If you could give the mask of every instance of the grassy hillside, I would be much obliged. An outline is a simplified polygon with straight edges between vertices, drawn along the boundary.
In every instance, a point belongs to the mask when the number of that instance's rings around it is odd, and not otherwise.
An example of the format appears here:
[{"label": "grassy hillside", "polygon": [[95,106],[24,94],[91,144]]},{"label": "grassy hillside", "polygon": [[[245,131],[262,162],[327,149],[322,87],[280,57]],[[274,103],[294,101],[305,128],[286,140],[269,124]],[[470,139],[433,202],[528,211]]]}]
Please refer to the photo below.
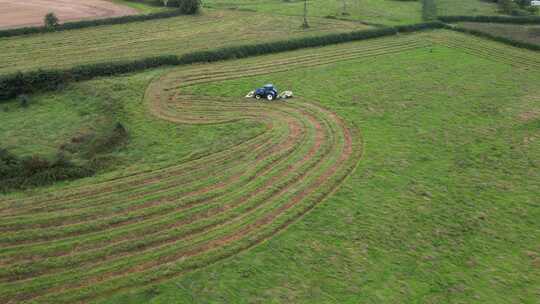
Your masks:
[{"label": "grassy hillside", "polygon": [[[344,15],[344,1],[340,0],[311,0],[308,5],[308,16],[325,17],[332,16],[341,18],[377,24],[392,25],[416,23],[421,22],[421,3],[414,1],[376,0],[345,0],[346,14]],[[293,16],[300,16],[303,14],[304,2],[300,0],[285,1],[281,0],[207,0],[204,5],[219,8],[229,8],[262,12],[270,14],[277,14]]]},{"label": "grassy hillside", "polygon": [[[89,104],[113,103],[123,105],[118,117],[130,132],[130,144],[113,154],[126,165],[100,176],[23,193],[0,196],[1,231],[0,262],[0,301],[33,299],[40,303],[72,303],[82,299],[110,303],[193,303],[344,302],[534,303],[540,279],[540,241],[536,198],[540,195],[538,161],[540,150],[538,90],[540,59],[537,54],[454,33],[441,31],[373,40],[236,61],[155,71],[74,84],[54,95],[58,108],[85,108],[72,103],[80,98]],[[287,102],[259,103],[241,98],[247,91],[267,81],[295,92],[297,98]],[[35,96],[29,111],[43,110],[53,93]],[[36,115],[35,129],[47,117]],[[358,159],[361,152],[359,168],[349,171]],[[352,171],[348,180],[340,177]]]},{"label": "grassy hillside", "polygon": [[[301,29],[302,19],[298,18],[229,11],[207,11],[199,16],[187,16],[110,26],[102,26],[91,28],[44,34],[0,39],[0,74],[24,70],[31,70],[41,68],[59,68],[88,63],[127,60],[167,54],[182,54],[194,51],[257,42],[268,42],[290,38],[318,35],[325,33],[367,29],[367,26],[350,22],[320,18],[312,20],[310,29],[306,30]],[[252,24],[247,28],[246,24]]]},{"label": "grassy hillside", "polygon": [[438,11],[438,15],[443,15],[447,16],[452,15],[463,15],[467,16],[476,15],[500,15],[497,4],[486,1],[480,0],[436,0]]}]

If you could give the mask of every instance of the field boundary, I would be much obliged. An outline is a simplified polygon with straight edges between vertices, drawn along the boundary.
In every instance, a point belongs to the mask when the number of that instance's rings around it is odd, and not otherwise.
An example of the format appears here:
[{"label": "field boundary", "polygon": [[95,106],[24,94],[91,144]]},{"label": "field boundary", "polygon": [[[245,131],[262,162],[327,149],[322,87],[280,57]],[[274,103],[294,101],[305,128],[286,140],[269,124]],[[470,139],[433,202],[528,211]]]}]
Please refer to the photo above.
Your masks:
[{"label": "field boundary", "polygon": [[489,23],[496,23],[519,24],[540,24],[540,16],[524,16],[520,17],[504,16],[438,16],[437,18],[442,22],[448,23],[461,22],[466,22]]},{"label": "field boundary", "polygon": [[86,20],[67,22],[61,24],[54,28],[48,28],[44,26],[37,26],[25,27],[2,30],[0,30],[0,38],[4,38],[17,36],[64,31],[107,25],[115,25],[159,19],[163,19],[181,16],[184,15],[180,10],[176,9],[169,11],[145,14],[140,14],[106,18],[100,19]]},{"label": "field boundary", "polygon": [[441,29],[447,26],[439,21],[409,25],[337,34],[332,34],[272,42],[221,48],[208,51],[197,51],[179,56],[175,55],[165,55],[140,59],[132,61],[110,62],[77,66],[67,69],[28,71],[0,76],[0,102],[9,100],[21,94],[29,94],[44,91],[52,91],[70,82],[81,81],[103,76],[112,76],[165,66],[173,66],[220,61],[295,50],[313,47],[317,47],[395,35],[402,33],[409,33],[432,29]]}]

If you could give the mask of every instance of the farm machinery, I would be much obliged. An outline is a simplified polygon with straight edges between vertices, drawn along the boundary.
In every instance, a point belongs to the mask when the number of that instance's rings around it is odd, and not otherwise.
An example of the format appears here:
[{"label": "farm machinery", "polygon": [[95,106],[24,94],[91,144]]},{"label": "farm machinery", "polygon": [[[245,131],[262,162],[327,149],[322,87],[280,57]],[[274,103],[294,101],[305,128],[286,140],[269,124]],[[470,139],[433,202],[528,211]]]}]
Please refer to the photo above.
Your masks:
[{"label": "farm machinery", "polygon": [[249,92],[246,96],[246,98],[254,98],[257,100],[265,99],[269,101],[292,98],[294,96],[293,95],[292,91],[284,91],[281,93],[279,93],[276,87],[272,84],[268,84],[251,92]]}]

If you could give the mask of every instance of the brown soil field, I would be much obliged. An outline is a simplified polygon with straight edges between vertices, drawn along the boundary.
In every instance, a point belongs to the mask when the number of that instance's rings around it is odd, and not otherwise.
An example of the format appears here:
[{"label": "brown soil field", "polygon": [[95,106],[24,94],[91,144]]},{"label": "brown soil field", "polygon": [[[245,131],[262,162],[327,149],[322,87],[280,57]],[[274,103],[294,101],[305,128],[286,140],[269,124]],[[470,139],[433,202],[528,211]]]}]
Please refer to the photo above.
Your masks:
[{"label": "brown soil field", "polygon": [[50,12],[54,12],[61,22],[85,19],[94,19],[136,14],[136,10],[131,8],[118,5],[108,1],[98,0],[34,0],[30,1],[8,0],[0,0],[0,29],[42,25],[44,16]]}]

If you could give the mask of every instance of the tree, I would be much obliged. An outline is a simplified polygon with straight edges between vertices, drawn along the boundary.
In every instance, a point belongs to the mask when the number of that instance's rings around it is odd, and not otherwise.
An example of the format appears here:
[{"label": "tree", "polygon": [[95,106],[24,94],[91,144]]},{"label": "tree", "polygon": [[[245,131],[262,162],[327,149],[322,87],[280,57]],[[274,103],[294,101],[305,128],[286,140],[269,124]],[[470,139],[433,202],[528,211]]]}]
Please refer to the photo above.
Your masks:
[{"label": "tree", "polygon": [[309,26],[307,18],[307,4],[308,6],[307,0],[304,0],[304,8],[303,23],[302,27],[305,29],[310,27]]},{"label": "tree", "polygon": [[57,17],[53,12],[49,12],[49,13],[45,15],[44,20],[44,24],[46,28],[52,29],[56,28],[59,24],[59,20]]},{"label": "tree", "polygon": [[200,8],[201,4],[200,0],[179,0],[179,8],[182,13],[191,15],[194,14],[198,13],[198,12]]},{"label": "tree", "polygon": [[347,4],[347,0],[342,0],[342,15],[344,16],[349,15],[348,10]]},{"label": "tree", "polygon": [[165,5],[163,6],[177,7],[182,13],[187,14],[194,14],[198,12],[201,6],[201,0],[161,0],[161,2]]}]

